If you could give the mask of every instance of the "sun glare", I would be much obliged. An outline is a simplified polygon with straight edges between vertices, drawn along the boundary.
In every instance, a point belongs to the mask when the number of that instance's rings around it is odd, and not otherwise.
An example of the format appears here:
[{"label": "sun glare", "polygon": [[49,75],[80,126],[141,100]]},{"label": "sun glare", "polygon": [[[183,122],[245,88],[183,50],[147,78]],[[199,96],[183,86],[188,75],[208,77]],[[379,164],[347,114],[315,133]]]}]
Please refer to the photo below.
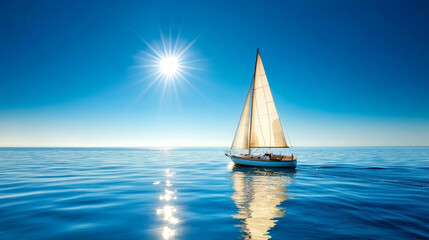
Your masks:
[{"label": "sun glare", "polygon": [[169,57],[162,58],[159,64],[160,71],[164,74],[168,76],[170,76],[174,74],[178,71],[179,67],[179,62],[178,58],[173,56],[169,56]]},{"label": "sun glare", "polygon": [[179,103],[178,90],[177,92],[178,87],[190,86],[192,88],[200,94],[201,94],[198,90],[189,80],[197,78],[189,72],[193,70],[201,70],[194,65],[200,61],[197,59],[190,59],[193,55],[189,51],[196,39],[187,44],[179,39],[179,34],[175,40],[173,40],[171,34],[166,39],[161,32],[161,41],[155,41],[154,44],[149,44],[147,41],[143,40],[148,47],[148,51],[142,51],[137,57],[140,63],[137,67],[145,70],[137,74],[145,76],[136,82],[137,83],[141,82],[146,83],[146,87],[137,98],[136,101],[148,90],[155,86],[159,89],[162,89],[161,99],[163,98],[166,92],[172,91],[176,97],[177,102]]}]

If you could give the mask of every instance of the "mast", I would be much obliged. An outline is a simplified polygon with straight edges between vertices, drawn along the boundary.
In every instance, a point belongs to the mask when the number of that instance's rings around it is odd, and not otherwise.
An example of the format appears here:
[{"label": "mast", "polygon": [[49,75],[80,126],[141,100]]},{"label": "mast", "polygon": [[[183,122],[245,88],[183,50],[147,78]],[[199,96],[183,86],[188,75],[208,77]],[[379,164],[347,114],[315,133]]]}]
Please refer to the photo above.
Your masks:
[{"label": "mast", "polygon": [[251,109],[250,122],[249,142],[248,145],[249,148],[248,151],[249,156],[251,152],[251,144],[252,128],[253,110],[254,95],[255,85],[255,79],[256,73],[257,61],[259,53],[259,49],[257,47],[257,51],[255,63],[254,76],[252,84],[252,99],[250,109]]}]

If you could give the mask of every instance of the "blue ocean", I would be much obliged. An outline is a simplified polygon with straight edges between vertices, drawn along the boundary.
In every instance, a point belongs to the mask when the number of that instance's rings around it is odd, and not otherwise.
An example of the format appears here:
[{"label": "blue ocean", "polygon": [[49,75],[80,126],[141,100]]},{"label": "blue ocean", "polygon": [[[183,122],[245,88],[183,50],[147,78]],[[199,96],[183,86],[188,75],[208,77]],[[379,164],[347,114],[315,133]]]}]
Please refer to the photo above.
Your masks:
[{"label": "blue ocean", "polygon": [[0,239],[333,239],[429,239],[429,147],[394,147],[298,148],[293,150],[298,157],[298,165],[296,169],[257,168],[234,166],[224,154],[224,148],[148,149],[80,148],[0,148]]}]

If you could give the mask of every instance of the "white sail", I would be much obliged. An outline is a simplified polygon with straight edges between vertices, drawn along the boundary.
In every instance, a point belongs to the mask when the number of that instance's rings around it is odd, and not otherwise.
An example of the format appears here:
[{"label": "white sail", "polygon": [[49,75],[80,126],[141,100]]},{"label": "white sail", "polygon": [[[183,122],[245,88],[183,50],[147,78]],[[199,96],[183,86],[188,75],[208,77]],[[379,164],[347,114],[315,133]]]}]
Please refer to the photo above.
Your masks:
[{"label": "white sail", "polygon": [[246,100],[243,109],[239,124],[232,144],[231,149],[248,149],[249,123],[249,119],[250,103],[251,87],[248,92]]},{"label": "white sail", "polygon": [[252,111],[250,144],[249,148],[288,148],[284,135],[278,114],[274,102],[262,62],[260,55],[258,52],[256,61],[252,102]]}]

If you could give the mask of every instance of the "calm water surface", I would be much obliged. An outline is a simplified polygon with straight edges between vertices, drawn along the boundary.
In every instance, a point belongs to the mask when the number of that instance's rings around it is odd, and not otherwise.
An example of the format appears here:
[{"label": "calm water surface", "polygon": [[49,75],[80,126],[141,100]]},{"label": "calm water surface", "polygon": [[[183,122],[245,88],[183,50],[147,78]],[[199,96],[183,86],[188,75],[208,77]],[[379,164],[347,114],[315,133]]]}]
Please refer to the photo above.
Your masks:
[{"label": "calm water surface", "polygon": [[295,148],[299,158],[297,170],[253,168],[232,166],[229,159],[223,155],[223,149],[177,149],[168,151],[135,149],[24,149],[0,148],[0,239],[264,239],[320,239],[418,239],[429,238],[429,147],[410,147],[388,148],[373,148]]}]

